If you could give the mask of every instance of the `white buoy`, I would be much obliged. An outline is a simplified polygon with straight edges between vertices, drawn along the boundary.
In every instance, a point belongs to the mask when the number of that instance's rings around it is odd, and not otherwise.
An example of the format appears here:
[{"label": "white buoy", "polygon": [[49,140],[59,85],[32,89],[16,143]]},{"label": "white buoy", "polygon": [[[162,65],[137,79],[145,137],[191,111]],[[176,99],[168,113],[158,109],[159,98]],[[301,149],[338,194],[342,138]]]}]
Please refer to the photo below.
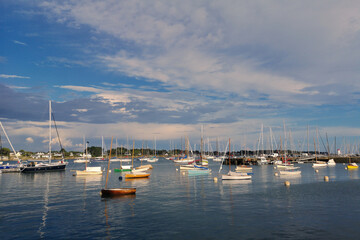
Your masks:
[{"label": "white buoy", "polygon": [[218,179],[217,177],[214,177],[214,181],[215,183],[219,180]]},{"label": "white buoy", "polygon": [[327,182],[329,181],[329,177],[328,176],[324,176],[324,181]]},{"label": "white buoy", "polygon": [[273,168],[274,169],[276,169],[275,165]]},{"label": "white buoy", "polygon": [[185,172],[181,173],[184,175],[185,175]]},{"label": "white buoy", "polygon": [[285,181],[284,184],[287,188],[288,187],[290,186],[290,181]]},{"label": "white buoy", "polygon": [[177,167],[176,170],[177,171],[178,171]]},{"label": "white buoy", "polygon": [[317,173],[320,171],[317,169],[314,171]]},{"label": "white buoy", "polygon": [[275,171],[274,176],[279,176],[278,172],[276,172]]}]

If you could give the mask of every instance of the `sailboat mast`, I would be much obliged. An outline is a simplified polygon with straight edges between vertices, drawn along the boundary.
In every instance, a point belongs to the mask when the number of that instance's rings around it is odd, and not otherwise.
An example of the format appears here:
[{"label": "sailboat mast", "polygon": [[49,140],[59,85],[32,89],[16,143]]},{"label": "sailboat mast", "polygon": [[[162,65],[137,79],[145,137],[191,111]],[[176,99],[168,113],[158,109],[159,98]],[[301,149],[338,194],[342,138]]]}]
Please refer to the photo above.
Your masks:
[{"label": "sailboat mast", "polygon": [[231,172],[231,151],[230,138],[229,139],[229,172]]},{"label": "sailboat mast", "polygon": [[52,112],[51,107],[51,100],[49,100],[49,163],[51,163],[51,110]]},{"label": "sailboat mast", "polygon": [[102,156],[101,154],[103,160],[104,153],[103,155],[104,152],[104,148],[103,146],[104,144],[104,140],[102,135],[102,154],[101,152]]},{"label": "sailboat mast", "polygon": [[[5,129],[2,124],[0,120],[0,125],[10,145],[14,153],[14,154],[18,161],[19,164],[20,162],[20,160],[17,153],[14,148],[5,130]],[[0,138],[0,151],[2,146],[1,140],[1,136]]]},{"label": "sailboat mast", "polygon": [[134,154],[134,141],[133,139],[133,143],[132,156],[132,170],[133,168]]},{"label": "sailboat mast", "polygon": [[112,146],[113,140],[113,136],[111,140],[111,145],[109,154],[108,165],[106,178],[105,189],[107,189],[108,179],[110,165],[111,153]]},{"label": "sailboat mast", "polygon": [[85,136],[84,136],[85,150],[85,171],[87,168],[87,141],[85,144]]}]

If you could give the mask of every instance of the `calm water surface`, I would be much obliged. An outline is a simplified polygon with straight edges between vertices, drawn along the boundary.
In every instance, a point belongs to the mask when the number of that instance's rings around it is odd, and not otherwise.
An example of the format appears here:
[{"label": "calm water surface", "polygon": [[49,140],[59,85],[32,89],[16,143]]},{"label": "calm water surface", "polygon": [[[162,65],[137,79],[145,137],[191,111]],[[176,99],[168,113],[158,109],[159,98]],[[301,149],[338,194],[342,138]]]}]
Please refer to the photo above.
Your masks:
[{"label": "calm water surface", "polygon": [[[153,163],[151,178],[127,181],[119,181],[120,173],[110,172],[108,188],[127,187],[137,187],[136,196],[113,199],[101,199],[99,192],[104,187],[106,174],[99,176],[75,177],[72,170],[82,170],[85,164],[75,164],[71,159],[65,172],[26,174],[17,173],[0,174],[0,223],[1,239],[137,239],[359,239],[360,233],[359,223],[360,217],[360,171],[346,171],[344,165],[338,163],[336,167],[321,168],[317,174],[309,163],[300,165],[302,172],[301,177],[284,178],[274,176],[275,171],[272,165],[266,166],[253,166],[254,175],[252,181],[222,181],[214,182],[214,177],[218,177],[219,163],[209,162],[212,174],[199,176],[189,176],[177,170],[171,161],[160,159],[158,163]],[[107,167],[107,163],[91,162],[91,166],[100,166]],[[284,186],[284,180],[289,180],[292,185],[288,188]],[[118,167],[119,162],[112,162],[111,169]],[[324,176],[329,176],[330,182],[324,182]],[[228,170],[228,166],[223,166],[224,173]]]}]

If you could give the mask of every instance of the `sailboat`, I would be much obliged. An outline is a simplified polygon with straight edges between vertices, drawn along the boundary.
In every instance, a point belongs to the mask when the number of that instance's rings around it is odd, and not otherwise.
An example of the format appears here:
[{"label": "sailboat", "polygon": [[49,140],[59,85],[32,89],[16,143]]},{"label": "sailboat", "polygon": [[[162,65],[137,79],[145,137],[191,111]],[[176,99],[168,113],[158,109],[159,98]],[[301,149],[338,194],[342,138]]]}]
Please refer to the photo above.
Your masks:
[{"label": "sailboat", "polygon": [[229,172],[227,174],[223,174],[222,177],[223,180],[248,180],[252,178],[252,176],[247,174],[248,173],[240,172],[232,172],[231,169],[231,165],[230,156],[231,158],[230,137],[229,139]]},{"label": "sailboat", "polygon": [[[284,161],[285,167],[281,170],[279,170],[280,176],[281,175],[288,175],[297,176],[301,175],[301,170],[297,170],[301,167],[295,167],[292,165],[287,165],[288,162],[286,153],[287,153],[286,143],[287,143],[286,137],[286,133],[285,122],[284,123],[284,136],[285,134],[284,141]],[[278,168],[279,169],[279,165]]]},{"label": "sailboat", "polygon": [[[4,162],[0,162],[0,173],[21,172],[20,171],[21,162],[10,140],[0,120],[0,125],[11,147],[14,153],[14,154],[17,159],[17,164],[11,164],[7,163],[6,165],[2,165],[3,163]],[[1,137],[0,139],[0,151],[1,149]]]},{"label": "sailboat", "polygon": [[88,167],[87,164],[87,143],[89,142],[86,142],[85,149],[85,170],[76,170],[75,174],[76,176],[93,175],[102,175],[103,171],[102,171],[101,167]]},{"label": "sailboat", "polygon": [[156,162],[160,159],[156,156],[156,139],[155,137],[154,141],[155,155],[147,159],[148,162]]},{"label": "sailboat", "polygon": [[105,188],[101,190],[100,195],[101,193],[101,197],[112,197],[124,195],[136,194],[136,188],[119,188],[107,189],[108,179],[110,166],[111,152],[113,139],[112,137],[110,151],[109,155],[108,166],[107,170],[106,179]]},{"label": "sailboat", "polygon": [[[131,165],[124,165],[122,164],[123,160],[124,159],[121,159],[120,164],[120,168],[115,168],[114,171],[116,172],[120,172],[131,171],[132,167]],[[120,155],[122,155],[122,151],[123,147],[121,145],[121,151]]]},{"label": "sailboat", "polygon": [[52,112],[51,105],[51,101],[49,101],[49,158],[48,163],[43,163],[45,162],[40,163],[30,162],[29,164],[21,166],[20,171],[23,173],[32,173],[50,171],[64,171],[66,167],[67,163],[63,159],[60,161],[53,163],[51,161],[51,144],[52,140],[51,135],[51,120]]},{"label": "sailboat", "polygon": [[148,178],[150,175],[151,174],[143,171],[136,170],[135,171],[133,167],[134,153],[134,144],[135,144],[133,140],[133,144],[132,159],[132,169],[131,173],[129,173],[125,174],[125,178],[127,179],[142,178]]},{"label": "sailboat", "polygon": [[[79,158],[75,160],[74,159],[74,163],[85,163],[85,162],[89,163],[90,161],[91,160],[87,159],[88,155],[86,152],[87,152],[87,148],[86,150],[85,148],[81,158]],[[87,145],[85,143],[85,135],[83,138],[83,146]]]}]

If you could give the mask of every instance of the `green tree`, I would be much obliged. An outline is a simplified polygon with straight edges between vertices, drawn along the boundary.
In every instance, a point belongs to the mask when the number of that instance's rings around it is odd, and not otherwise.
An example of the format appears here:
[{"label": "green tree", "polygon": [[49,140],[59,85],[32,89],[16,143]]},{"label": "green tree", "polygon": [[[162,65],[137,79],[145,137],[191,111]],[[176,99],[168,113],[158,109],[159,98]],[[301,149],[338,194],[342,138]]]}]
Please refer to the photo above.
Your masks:
[{"label": "green tree", "polygon": [[93,146],[92,147],[88,147],[88,153],[90,153],[93,157],[97,157],[101,156],[102,151],[101,147],[97,147]]},{"label": "green tree", "polygon": [[0,151],[0,155],[4,156],[8,156],[9,157],[10,156],[10,152],[11,152],[9,148],[1,148]]}]

